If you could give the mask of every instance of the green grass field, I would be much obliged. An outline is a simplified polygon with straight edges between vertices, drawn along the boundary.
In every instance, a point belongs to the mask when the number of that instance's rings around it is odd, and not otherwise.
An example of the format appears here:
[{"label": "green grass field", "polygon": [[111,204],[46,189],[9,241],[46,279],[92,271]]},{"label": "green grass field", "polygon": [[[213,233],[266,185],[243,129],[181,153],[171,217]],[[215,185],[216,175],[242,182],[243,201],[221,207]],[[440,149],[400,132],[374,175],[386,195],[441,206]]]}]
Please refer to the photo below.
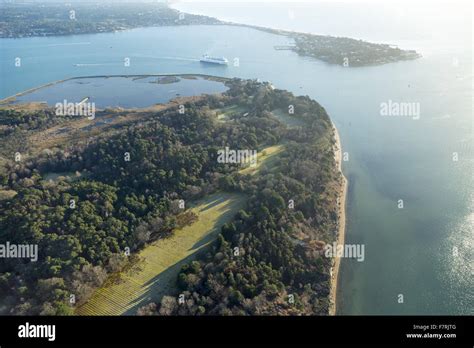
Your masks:
[{"label": "green grass field", "polygon": [[284,151],[284,145],[280,144],[265,148],[257,153],[257,162],[255,166],[248,166],[240,170],[239,173],[244,174],[254,174],[258,173],[263,169],[268,169],[273,168],[277,164],[278,156],[280,153]]},{"label": "green grass field", "polygon": [[305,126],[305,122],[299,118],[295,117],[280,109],[276,109],[272,111],[272,113],[278,120],[286,125],[290,128],[298,127],[302,127]]},{"label": "green grass field", "polygon": [[244,107],[237,105],[233,105],[223,108],[214,110],[217,114],[217,120],[220,122],[225,122],[229,121],[229,116],[234,113],[238,113],[243,114],[247,111]]},{"label": "green grass field", "polygon": [[164,295],[176,293],[175,284],[177,275],[182,265],[192,260],[217,237],[223,224],[231,220],[239,209],[243,208],[246,200],[244,195],[225,193],[218,193],[205,198],[197,202],[191,210],[198,215],[198,220],[190,225],[175,231],[171,237],[157,241],[148,246],[139,253],[139,261],[128,270],[120,274],[117,281],[98,289],[87,303],[75,310],[77,315],[134,315],[139,307],[151,302],[159,302]]}]

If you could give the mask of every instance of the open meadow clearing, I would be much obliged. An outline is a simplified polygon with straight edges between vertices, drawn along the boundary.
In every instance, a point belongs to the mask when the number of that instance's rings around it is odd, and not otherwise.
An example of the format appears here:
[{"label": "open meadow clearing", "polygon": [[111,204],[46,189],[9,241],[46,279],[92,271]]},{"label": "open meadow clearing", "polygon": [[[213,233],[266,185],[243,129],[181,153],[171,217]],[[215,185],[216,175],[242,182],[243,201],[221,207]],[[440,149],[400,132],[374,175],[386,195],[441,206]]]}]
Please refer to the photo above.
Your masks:
[{"label": "open meadow clearing", "polygon": [[96,290],[88,302],[76,310],[77,315],[134,315],[138,308],[150,302],[158,302],[166,294],[174,294],[176,277],[183,264],[191,261],[217,237],[223,224],[231,220],[238,210],[244,207],[246,199],[244,195],[229,193],[216,193],[197,202],[190,210],[198,215],[198,220],[189,225],[175,231],[172,236],[157,241],[146,247],[138,254],[139,260],[130,269],[121,273],[116,282],[106,282],[105,286]]},{"label": "open meadow clearing", "polygon": [[260,172],[263,168],[269,169],[274,168],[279,155],[283,152],[285,148],[283,144],[278,144],[280,145],[269,146],[258,152],[257,157],[257,163],[253,166],[249,165],[239,171],[239,173],[244,174],[250,174],[252,175]]}]

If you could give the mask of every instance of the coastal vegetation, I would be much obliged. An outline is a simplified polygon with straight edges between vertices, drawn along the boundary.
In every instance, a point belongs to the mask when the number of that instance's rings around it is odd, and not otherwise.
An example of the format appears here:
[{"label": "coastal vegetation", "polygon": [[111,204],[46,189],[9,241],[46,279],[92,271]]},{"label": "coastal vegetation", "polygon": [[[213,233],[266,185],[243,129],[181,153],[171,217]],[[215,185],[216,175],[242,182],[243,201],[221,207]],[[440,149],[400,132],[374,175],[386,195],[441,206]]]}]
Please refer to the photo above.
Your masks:
[{"label": "coastal vegetation", "polygon": [[[340,185],[340,174],[334,159],[334,135],[332,125],[324,108],[308,97],[298,96],[254,80],[222,79],[228,88],[227,92],[182,100],[182,105],[173,101],[157,109],[99,110],[94,120],[59,116],[46,106],[41,110],[1,107],[0,190],[5,192],[0,201],[0,240],[16,244],[39,245],[37,262],[19,258],[4,259],[0,264],[0,310],[2,314],[68,315],[87,304],[97,290],[120,281],[120,276],[140,265],[140,253],[155,250],[158,258],[166,259],[169,252],[176,254],[158,269],[148,268],[149,272],[169,275],[166,288],[154,287],[154,294],[139,301],[138,314],[225,315],[245,315],[328,314],[331,260],[323,256],[322,247],[336,240],[337,220],[337,197]],[[238,200],[216,231],[208,227],[195,228],[208,214],[219,220],[211,206],[207,212],[194,209],[216,195]],[[259,162],[256,168],[244,168],[238,163],[220,163],[217,159],[218,150],[225,148],[257,150]],[[190,249],[163,250],[160,245],[169,245],[184,232],[189,241],[212,233],[201,252],[188,260]],[[289,110],[302,123],[288,125],[274,115],[273,110]],[[169,272],[173,260],[183,263],[182,267]],[[77,131],[77,123],[89,123],[89,128]],[[46,179],[50,173],[67,173],[51,179]],[[121,119],[104,124],[100,118]],[[49,130],[61,128],[60,137]],[[122,312],[138,308],[125,306]],[[225,123],[218,116],[226,113]],[[53,136],[38,138],[39,133]],[[184,302],[179,302],[177,295],[182,295]]]},{"label": "coastal vegetation", "polygon": [[373,43],[362,40],[358,40],[345,37],[338,37],[326,35],[320,35],[268,28],[252,25],[247,25],[233,24],[288,37],[293,43],[283,46],[275,46],[275,50],[291,50],[302,56],[310,57],[332,64],[340,65],[344,67],[356,67],[387,64],[393,62],[416,59],[422,56],[414,50],[403,50],[394,45]]},{"label": "coastal vegetation", "polygon": [[420,56],[415,50],[403,50],[397,47],[386,44],[376,44],[365,41],[342,37],[323,36],[310,34],[293,33],[290,35],[294,40],[295,44],[294,51],[302,56],[307,56],[315,58],[331,64],[335,64],[347,67],[356,67],[372,65],[379,65],[404,60],[410,60],[419,58]]}]

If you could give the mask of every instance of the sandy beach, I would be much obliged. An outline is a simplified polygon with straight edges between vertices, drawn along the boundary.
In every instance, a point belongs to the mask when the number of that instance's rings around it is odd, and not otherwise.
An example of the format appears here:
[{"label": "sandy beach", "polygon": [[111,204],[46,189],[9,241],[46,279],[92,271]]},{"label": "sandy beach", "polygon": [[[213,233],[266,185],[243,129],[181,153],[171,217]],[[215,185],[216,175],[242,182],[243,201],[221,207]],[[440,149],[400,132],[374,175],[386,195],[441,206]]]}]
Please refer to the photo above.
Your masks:
[{"label": "sandy beach", "polygon": [[[342,172],[342,149],[339,135],[337,129],[333,123],[335,135],[336,144],[335,159],[342,176],[342,184],[340,189],[339,200],[339,205],[338,218],[339,224],[337,241],[337,245],[341,245],[344,244],[345,234],[345,222],[346,218],[345,211],[346,200],[347,190],[348,183]],[[336,300],[338,280],[339,271],[340,263],[340,257],[335,257],[333,265],[331,278],[330,301],[329,315],[336,315]]]}]

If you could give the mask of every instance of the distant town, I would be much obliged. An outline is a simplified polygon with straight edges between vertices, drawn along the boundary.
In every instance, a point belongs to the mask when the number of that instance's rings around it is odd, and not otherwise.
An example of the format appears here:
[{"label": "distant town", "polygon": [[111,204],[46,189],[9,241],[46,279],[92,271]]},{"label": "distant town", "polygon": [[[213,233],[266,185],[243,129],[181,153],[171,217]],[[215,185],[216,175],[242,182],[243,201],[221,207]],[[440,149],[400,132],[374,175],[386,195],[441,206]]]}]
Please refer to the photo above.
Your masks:
[{"label": "distant town", "polygon": [[168,7],[162,3],[150,3],[134,4],[126,3],[120,4],[106,3],[66,4],[56,3],[34,4],[16,4],[4,3],[0,15],[0,38],[15,38],[45,36],[72,35],[120,31],[139,27],[160,26],[211,24],[219,24],[219,20],[209,17],[181,13]]}]

